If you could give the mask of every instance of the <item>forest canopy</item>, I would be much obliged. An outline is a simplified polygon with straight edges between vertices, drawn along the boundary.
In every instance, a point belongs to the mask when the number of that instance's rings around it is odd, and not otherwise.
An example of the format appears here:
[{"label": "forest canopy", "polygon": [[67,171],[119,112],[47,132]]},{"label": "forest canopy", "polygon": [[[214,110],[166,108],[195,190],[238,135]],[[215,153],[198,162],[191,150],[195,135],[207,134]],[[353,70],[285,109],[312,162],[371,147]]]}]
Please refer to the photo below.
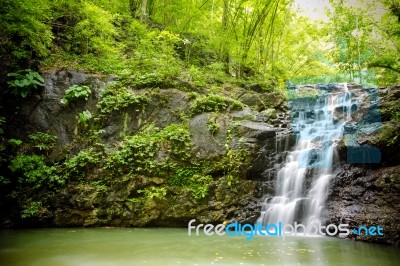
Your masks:
[{"label": "forest canopy", "polygon": [[181,77],[201,86],[208,82],[207,73],[212,73],[214,79],[223,81],[227,79],[264,81],[272,87],[282,86],[285,80],[322,81],[318,77],[338,79],[385,85],[399,83],[400,5],[397,0],[360,0],[358,5],[351,5],[355,1],[331,0],[325,20],[311,20],[296,8],[296,0],[267,0],[255,1],[233,0],[87,0],[83,1],[49,0],[1,0],[0,19],[1,26],[0,53],[4,67],[2,75],[21,69],[70,68],[102,73],[113,73],[118,75],[129,73],[135,75],[139,83],[154,83],[171,80]]}]

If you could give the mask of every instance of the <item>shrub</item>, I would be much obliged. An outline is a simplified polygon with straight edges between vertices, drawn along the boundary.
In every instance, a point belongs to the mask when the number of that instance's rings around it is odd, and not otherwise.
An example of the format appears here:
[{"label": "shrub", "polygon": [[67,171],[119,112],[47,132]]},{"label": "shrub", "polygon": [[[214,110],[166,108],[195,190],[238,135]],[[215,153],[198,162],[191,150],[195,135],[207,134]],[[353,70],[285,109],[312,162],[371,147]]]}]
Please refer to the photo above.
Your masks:
[{"label": "shrub", "polygon": [[65,161],[65,166],[69,174],[73,174],[74,178],[76,176],[82,176],[82,175],[87,173],[92,167],[100,162],[100,153],[95,151],[93,148],[90,148],[86,150],[81,150],[79,153]]},{"label": "shrub", "polygon": [[38,201],[31,201],[29,202],[28,202],[26,207],[21,212],[21,218],[25,219],[26,218],[34,217],[39,215],[40,211],[42,208],[42,203]]},{"label": "shrub", "polygon": [[19,175],[18,182],[22,185],[27,185],[32,186],[35,188],[39,188],[46,184],[50,183],[50,185],[57,184],[63,185],[65,181],[62,177],[58,175],[56,166],[50,166],[46,165],[44,156],[36,155],[18,155],[13,159],[12,159],[9,167],[12,172]]}]

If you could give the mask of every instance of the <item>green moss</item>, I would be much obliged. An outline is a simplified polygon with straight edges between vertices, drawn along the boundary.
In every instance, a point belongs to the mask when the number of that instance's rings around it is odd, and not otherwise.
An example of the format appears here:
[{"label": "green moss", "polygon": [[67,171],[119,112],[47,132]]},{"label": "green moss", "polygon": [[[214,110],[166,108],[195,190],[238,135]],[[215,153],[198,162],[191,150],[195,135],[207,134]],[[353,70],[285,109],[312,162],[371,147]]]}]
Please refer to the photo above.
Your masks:
[{"label": "green moss", "polygon": [[393,146],[397,144],[400,140],[399,134],[400,126],[397,122],[389,122],[385,124],[384,125],[380,133],[379,134],[377,142],[381,143],[387,146]]},{"label": "green moss", "polygon": [[208,129],[210,132],[210,133],[214,135],[215,134],[219,131],[220,127],[220,126],[217,121],[217,116],[211,116],[210,118],[209,116],[207,123]]},{"label": "green moss", "polygon": [[105,169],[112,169],[120,173],[137,173],[149,175],[155,174],[160,166],[163,162],[157,160],[157,154],[162,151],[168,154],[168,158],[172,158],[176,160],[187,160],[190,156],[190,149],[191,143],[190,138],[190,134],[187,127],[182,124],[172,124],[161,130],[161,129],[150,126],[133,136],[127,136],[117,145],[117,149],[108,154],[105,164]]},{"label": "green moss", "polygon": [[243,108],[243,104],[239,101],[230,99],[216,94],[209,94],[209,95],[197,98],[191,107],[191,111],[192,115],[201,114],[199,113],[208,112],[219,112],[226,111],[228,108],[232,110],[241,109]]}]

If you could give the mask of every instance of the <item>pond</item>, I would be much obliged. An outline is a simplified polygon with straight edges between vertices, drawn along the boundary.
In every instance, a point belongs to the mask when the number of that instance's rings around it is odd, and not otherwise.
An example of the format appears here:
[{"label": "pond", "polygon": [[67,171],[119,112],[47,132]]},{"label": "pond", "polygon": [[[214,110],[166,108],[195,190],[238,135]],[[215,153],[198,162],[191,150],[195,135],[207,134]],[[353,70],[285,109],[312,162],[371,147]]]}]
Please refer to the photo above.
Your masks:
[{"label": "pond", "polygon": [[399,265],[400,259],[400,250],[392,247],[327,237],[260,237],[255,237],[247,242],[244,237],[192,235],[188,236],[187,229],[155,228],[114,228],[104,229],[100,228],[80,229],[52,229],[8,230],[0,231],[0,265],[9,266],[55,266],[105,266],[116,265],[120,266],[131,265],[360,265],[364,266],[373,265]]}]

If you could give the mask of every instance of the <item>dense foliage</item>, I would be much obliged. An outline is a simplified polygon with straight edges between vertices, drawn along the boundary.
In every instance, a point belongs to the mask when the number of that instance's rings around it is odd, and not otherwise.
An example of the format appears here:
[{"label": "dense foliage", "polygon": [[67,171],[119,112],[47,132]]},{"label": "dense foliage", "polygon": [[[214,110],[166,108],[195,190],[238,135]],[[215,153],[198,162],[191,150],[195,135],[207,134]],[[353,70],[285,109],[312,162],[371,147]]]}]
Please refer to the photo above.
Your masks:
[{"label": "dense foliage", "polygon": [[2,0],[0,19],[1,25],[1,53],[13,65],[9,70],[16,70],[27,62],[34,67],[40,59],[42,67],[64,67],[85,69],[91,71],[123,74],[134,78],[134,86],[141,87],[168,84],[179,78],[187,79],[196,85],[205,85],[210,81],[209,72],[213,78],[224,79],[231,77],[258,80],[270,80],[271,84],[282,83],[285,79],[303,76],[327,74],[338,70],[353,77],[369,68],[377,69],[379,76],[384,76],[381,82],[398,83],[399,65],[399,39],[398,2],[390,0],[365,1],[356,6],[352,1],[332,0],[328,22],[312,21],[304,17],[294,9],[295,1],[289,0],[238,1],[234,0],[207,1],[183,0],[166,1],[148,0],[117,0],[111,5],[106,0],[79,1],[47,0],[29,1]]}]

